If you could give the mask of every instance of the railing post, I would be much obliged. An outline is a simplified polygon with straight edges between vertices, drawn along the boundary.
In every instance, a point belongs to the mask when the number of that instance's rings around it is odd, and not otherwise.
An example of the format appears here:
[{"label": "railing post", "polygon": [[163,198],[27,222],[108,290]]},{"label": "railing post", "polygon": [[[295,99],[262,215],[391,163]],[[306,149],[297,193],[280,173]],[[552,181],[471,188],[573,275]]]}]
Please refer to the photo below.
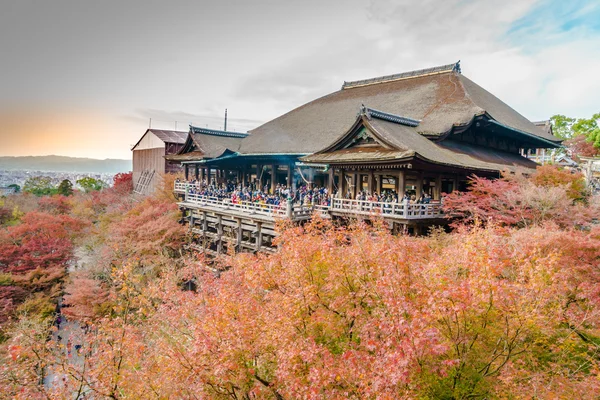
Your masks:
[{"label": "railing post", "polygon": [[403,206],[403,210],[404,218],[408,219],[408,207],[409,205],[407,201],[405,202],[404,202]]},{"label": "railing post", "polygon": [[292,199],[289,197],[287,198],[286,211],[286,215],[288,219],[292,219],[293,207],[292,203]]},{"label": "railing post", "polygon": [[185,191],[184,198],[185,200],[183,201],[187,202],[188,200],[188,196],[189,192],[188,183],[185,183]]}]

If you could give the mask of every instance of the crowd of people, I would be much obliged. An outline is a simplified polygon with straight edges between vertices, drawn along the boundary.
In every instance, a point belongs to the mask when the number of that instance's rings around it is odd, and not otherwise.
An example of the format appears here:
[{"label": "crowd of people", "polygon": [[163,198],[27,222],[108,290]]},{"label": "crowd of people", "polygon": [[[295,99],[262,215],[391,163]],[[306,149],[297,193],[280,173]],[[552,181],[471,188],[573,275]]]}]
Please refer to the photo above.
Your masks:
[{"label": "crowd of people", "polygon": [[[349,191],[343,196],[337,191],[330,193],[326,187],[317,187],[311,188],[305,184],[293,189],[281,184],[277,185],[273,193],[269,191],[269,186],[260,187],[255,183],[244,183],[230,182],[220,184],[198,180],[182,181],[178,179],[176,182],[188,182],[188,193],[203,196],[216,198],[220,200],[228,199],[233,203],[250,202],[263,204],[276,205],[286,204],[288,199],[297,204],[309,206],[313,205],[330,206],[333,198],[353,199],[352,193]],[[380,193],[364,191],[359,191],[355,200],[369,201],[387,203],[428,204],[433,200],[428,193],[423,193],[418,199],[415,194],[406,193],[400,200],[397,191],[385,189]]]},{"label": "crowd of people", "polygon": [[260,187],[255,183],[248,183],[244,184],[232,182],[217,184],[213,182],[209,183],[205,181],[195,180],[191,180],[187,182],[188,184],[188,193],[204,196],[218,198],[219,200],[230,199],[232,203],[251,202],[264,204],[277,205],[285,204],[289,198],[294,204],[309,205],[321,205],[326,206],[330,205],[331,196],[327,189],[323,187],[318,187],[310,188],[306,185],[299,186],[295,190],[284,185],[280,184],[276,186],[274,193],[270,193],[268,186]]}]

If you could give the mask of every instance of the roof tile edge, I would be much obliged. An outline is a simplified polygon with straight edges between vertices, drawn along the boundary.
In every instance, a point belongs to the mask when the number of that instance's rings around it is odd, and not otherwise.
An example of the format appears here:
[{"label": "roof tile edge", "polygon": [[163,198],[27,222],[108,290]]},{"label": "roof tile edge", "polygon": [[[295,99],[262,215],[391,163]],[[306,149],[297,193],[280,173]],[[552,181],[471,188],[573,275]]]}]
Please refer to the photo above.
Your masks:
[{"label": "roof tile edge", "polygon": [[390,75],[367,79],[354,81],[344,82],[342,86],[342,90],[347,89],[371,85],[375,84],[384,83],[413,78],[434,75],[455,71],[461,74],[460,59],[458,62],[451,64],[428,68]]},{"label": "roof tile edge", "polygon": [[247,133],[235,132],[215,130],[211,129],[198,127],[190,125],[190,133],[200,134],[204,134],[216,136],[236,138],[244,138],[250,135]]}]

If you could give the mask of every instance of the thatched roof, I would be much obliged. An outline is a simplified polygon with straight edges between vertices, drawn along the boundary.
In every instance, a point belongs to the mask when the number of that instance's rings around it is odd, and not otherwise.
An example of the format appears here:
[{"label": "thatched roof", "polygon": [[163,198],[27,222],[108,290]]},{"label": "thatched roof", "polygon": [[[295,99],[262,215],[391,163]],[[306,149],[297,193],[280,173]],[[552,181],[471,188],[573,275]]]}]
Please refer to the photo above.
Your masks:
[{"label": "thatched roof", "polygon": [[340,90],[310,102],[289,112],[250,131],[251,135],[241,141],[239,153],[285,153],[308,154],[316,152],[329,145],[350,128],[361,105],[366,104],[373,108],[383,112],[403,116],[420,122],[416,130],[419,134],[433,138],[442,137],[451,132],[453,128],[470,124],[475,116],[485,115],[501,124],[524,134],[541,138],[547,141],[559,143],[559,139],[553,136],[544,129],[537,126],[496,97],[461,74],[458,64],[449,65],[362,81],[346,82]]}]

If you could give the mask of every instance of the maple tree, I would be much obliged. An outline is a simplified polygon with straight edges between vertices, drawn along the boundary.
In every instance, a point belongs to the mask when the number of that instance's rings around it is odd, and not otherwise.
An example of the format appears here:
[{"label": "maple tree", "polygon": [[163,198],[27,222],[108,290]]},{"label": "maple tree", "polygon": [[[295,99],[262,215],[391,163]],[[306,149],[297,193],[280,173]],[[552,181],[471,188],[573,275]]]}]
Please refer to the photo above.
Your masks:
[{"label": "maple tree", "polygon": [[522,227],[539,224],[551,220],[563,227],[590,226],[598,215],[599,207],[598,198],[590,197],[581,174],[562,170],[553,166],[542,166],[529,178],[517,175],[504,174],[501,179],[491,180],[475,176],[471,178],[468,192],[454,192],[444,196],[444,209],[447,215],[457,219],[454,226],[478,220],[484,222],[493,222],[508,226]]},{"label": "maple tree", "polygon": [[133,192],[133,172],[127,173],[120,173],[116,174],[113,178],[113,188],[120,193],[124,194]]},{"label": "maple tree", "polygon": [[[77,195],[68,214],[58,214],[41,201],[45,216],[67,226],[70,217],[88,215],[92,223],[83,242],[92,254],[92,264],[72,274],[65,290],[63,313],[88,325],[87,332],[77,339],[82,346],[78,363],[71,362],[62,348],[42,335],[31,335],[33,321],[13,325],[5,346],[0,346],[0,389],[16,398],[76,396],[84,392],[95,398],[357,398],[588,398],[599,391],[600,317],[600,228],[589,221],[599,216],[594,201],[579,186],[580,176],[548,168],[528,177],[511,176],[493,181],[474,179],[470,193],[447,198],[446,205],[466,217],[449,233],[433,229],[428,237],[393,236],[382,221],[343,227],[317,217],[303,226],[281,225],[277,253],[270,255],[237,254],[216,261],[181,252],[186,230],[178,224],[178,210],[172,199],[160,194],[136,202],[112,189]],[[51,389],[39,384],[40,365],[63,374],[65,381]],[[19,287],[19,275],[0,275],[0,288]],[[9,307],[38,307],[38,297]],[[22,218],[22,225],[32,223],[28,212]]]},{"label": "maple tree", "polygon": [[[438,232],[427,238],[390,235],[382,225],[339,228],[319,219],[303,227],[288,227],[280,238],[280,251],[272,256],[241,254],[227,261],[231,268],[217,276],[200,264],[188,260],[184,268],[166,265],[158,279],[148,281],[132,263],[113,270],[112,281],[115,286],[113,315],[97,321],[97,328],[88,339],[90,348],[102,349],[89,356],[85,370],[72,371],[72,387],[84,380],[95,394],[103,396],[135,394],[142,397],[281,398],[451,398],[488,397],[496,393],[520,395],[529,383],[548,396],[564,392],[580,395],[599,386],[594,374],[598,366],[599,274],[597,267],[600,231],[566,231],[553,224],[514,230],[493,226],[464,228],[450,234]],[[199,291],[181,291],[180,282],[194,278]]]}]

